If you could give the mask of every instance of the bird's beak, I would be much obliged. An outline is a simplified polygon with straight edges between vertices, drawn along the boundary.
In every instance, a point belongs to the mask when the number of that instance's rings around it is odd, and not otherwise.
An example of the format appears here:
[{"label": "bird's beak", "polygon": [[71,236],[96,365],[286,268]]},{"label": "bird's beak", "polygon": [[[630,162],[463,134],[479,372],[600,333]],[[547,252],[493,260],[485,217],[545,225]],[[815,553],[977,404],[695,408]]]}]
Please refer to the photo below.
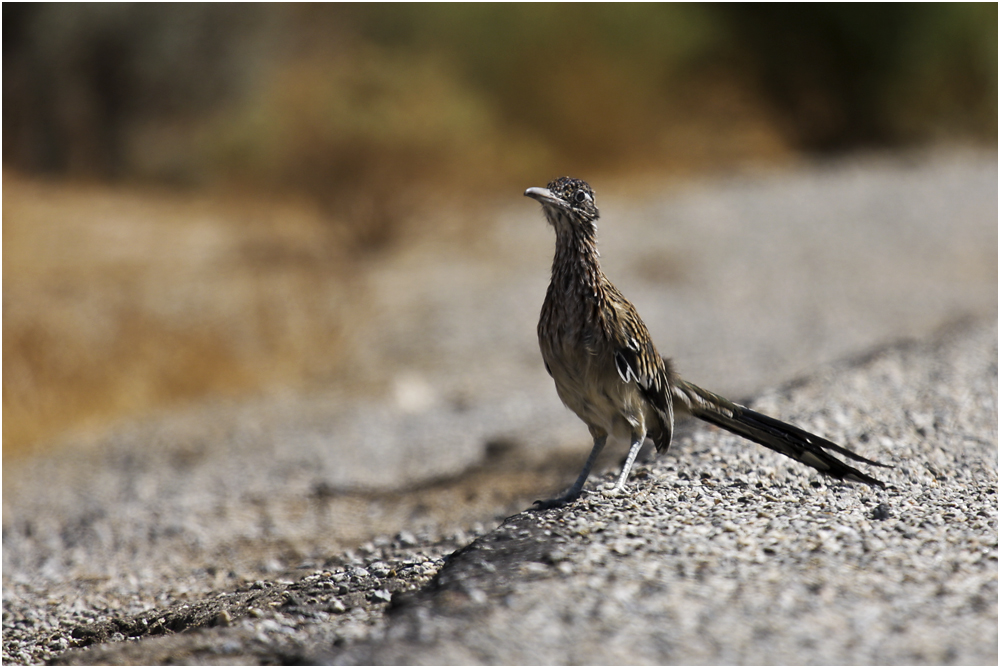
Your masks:
[{"label": "bird's beak", "polygon": [[528,189],[524,192],[524,196],[535,199],[543,204],[561,204],[562,200],[557,197],[547,188],[533,187]]}]

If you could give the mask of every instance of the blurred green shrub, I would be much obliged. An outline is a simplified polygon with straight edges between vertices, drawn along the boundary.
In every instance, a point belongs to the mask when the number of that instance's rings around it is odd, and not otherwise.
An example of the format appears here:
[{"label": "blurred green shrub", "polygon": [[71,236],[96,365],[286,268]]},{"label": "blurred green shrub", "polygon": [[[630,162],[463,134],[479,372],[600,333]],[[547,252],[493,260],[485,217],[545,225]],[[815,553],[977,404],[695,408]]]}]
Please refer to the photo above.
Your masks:
[{"label": "blurred green shrub", "polygon": [[995,144],[997,127],[997,8],[995,4],[752,5],[636,4],[4,5],[4,163],[21,169],[201,185],[220,182],[262,190],[306,195],[326,207],[351,241],[377,246],[393,238],[398,221],[428,193],[486,191],[567,172],[704,168],[790,151],[835,151],[882,145],[902,145],[953,137]]},{"label": "blurred green shrub", "polygon": [[863,146],[909,143],[945,135],[962,135],[995,142],[997,126],[997,7],[996,3],[817,4],[740,4],[720,7],[719,11],[740,49],[754,64],[755,73],[766,94],[781,112],[781,121],[794,144],[808,150],[840,150]]}]

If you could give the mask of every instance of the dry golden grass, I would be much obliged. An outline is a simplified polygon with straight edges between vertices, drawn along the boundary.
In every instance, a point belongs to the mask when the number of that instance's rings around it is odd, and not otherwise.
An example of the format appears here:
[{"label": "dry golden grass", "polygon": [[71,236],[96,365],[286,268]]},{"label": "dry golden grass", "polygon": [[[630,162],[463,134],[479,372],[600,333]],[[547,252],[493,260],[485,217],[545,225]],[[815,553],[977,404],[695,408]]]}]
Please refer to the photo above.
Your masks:
[{"label": "dry golden grass", "polygon": [[[244,393],[276,385],[301,385],[319,378],[371,382],[343,363],[366,314],[364,256],[397,246],[414,235],[454,236],[458,243],[471,243],[484,222],[481,206],[498,192],[519,192],[523,185],[561,173],[542,159],[521,159],[531,151],[516,142],[504,153],[493,135],[476,147],[452,146],[445,151],[375,152],[375,167],[359,160],[354,176],[345,176],[346,162],[335,166],[271,159],[266,151],[254,159],[277,170],[276,176],[235,178],[230,183],[258,184],[252,199],[46,180],[5,170],[3,177],[3,435],[4,457],[22,453],[65,433],[101,427],[116,419],[211,395]],[[711,114],[675,114],[649,156],[634,155],[632,176],[703,171],[755,161],[780,162],[790,154],[763,111],[724,85],[705,88],[718,93],[714,107],[725,118],[735,115],[729,107],[744,110],[742,123],[725,123]],[[315,183],[300,190],[290,185],[312,169]],[[299,194],[294,203],[277,201],[281,191]],[[441,206],[453,212],[474,206],[468,215],[440,215]],[[295,140],[305,147],[317,131]],[[340,156],[343,147],[325,147],[328,154]]]},{"label": "dry golden grass", "polygon": [[352,267],[321,215],[304,206],[184,198],[176,195],[42,181],[3,172],[3,456],[24,453],[32,445],[63,433],[100,425],[108,420],[212,393],[237,393],[268,385],[326,377],[338,373],[344,349],[345,323],[363,316],[363,303],[352,280]]}]

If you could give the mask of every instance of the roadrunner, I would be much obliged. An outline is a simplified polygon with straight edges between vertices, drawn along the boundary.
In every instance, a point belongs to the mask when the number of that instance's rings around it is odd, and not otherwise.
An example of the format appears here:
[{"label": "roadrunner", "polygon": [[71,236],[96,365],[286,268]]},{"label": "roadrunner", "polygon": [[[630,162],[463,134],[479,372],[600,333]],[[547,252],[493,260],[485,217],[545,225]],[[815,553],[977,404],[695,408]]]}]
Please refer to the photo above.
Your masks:
[{"label": "roadrunner", "polygon": [[582,180],[562,177],[541,188],[530,188],[523,194],[540,202],[547,220],[556,231],[556,244],[551,279],[539,318],[538,337],[543,360],[561,400],[587,424],[595,444],[576,482],[561,497],[536,503],[545,509],[562,505],[578,497],[609,435],[629,440],[631,447],[617,481],[608,494],[621,493],[642,444],[648,435],[660,454],[670,447],[675,415],[689,414],[776,451],[832,477],[884,487],[883,483],[830,455],[828,450],[870,465],[885,466],[799,428],[751,410],[682,380],[673,370],[670,360],[660,357],[637,310],[606,277],[600,266],[595,229],[599,214],[591,187]]}]

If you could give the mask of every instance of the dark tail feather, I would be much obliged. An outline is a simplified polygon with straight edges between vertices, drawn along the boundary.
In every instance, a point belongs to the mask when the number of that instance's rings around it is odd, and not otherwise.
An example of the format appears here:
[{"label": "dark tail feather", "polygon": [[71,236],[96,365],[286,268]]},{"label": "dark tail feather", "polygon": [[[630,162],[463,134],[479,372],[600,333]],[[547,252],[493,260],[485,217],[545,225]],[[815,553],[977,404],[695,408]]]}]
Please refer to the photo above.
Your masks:
[{"label": "dark tail feather", "polygon": [[854,468],[831,455],[827,450],[835,452],[857,461],[876,466],[890,468],[890,466],[866,458],[830,441],[795,426],[756,412],[685,383],[685,390],[700,396],[690,406],[691,413],[700,419],[741,436],[807,465],[829,476],[885,488],[884,483]]}]

